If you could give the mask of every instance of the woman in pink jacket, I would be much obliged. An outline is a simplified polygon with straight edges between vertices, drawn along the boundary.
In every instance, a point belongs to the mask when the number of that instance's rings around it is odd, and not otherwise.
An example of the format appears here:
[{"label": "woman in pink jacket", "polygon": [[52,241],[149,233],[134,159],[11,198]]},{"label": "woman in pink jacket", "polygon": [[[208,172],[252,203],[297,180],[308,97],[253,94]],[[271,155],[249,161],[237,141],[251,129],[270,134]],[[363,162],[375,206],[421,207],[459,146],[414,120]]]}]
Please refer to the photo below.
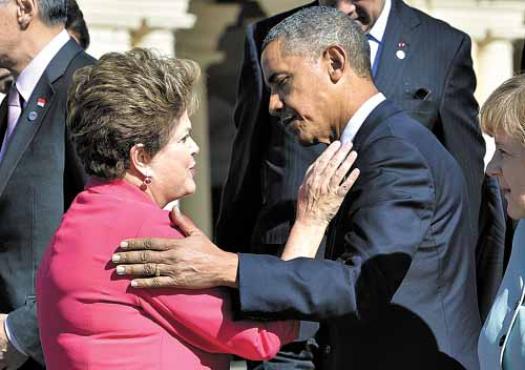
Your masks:
[{"label": "woman in pink jacket", "polygon": [[[234,321],[227,290],[216,289],[188,291],[133,289],[128,280],[117,275],[110,260],[122,239],[142,237],[179,237],[180,233],[170,222],[169,213],[162,209],[170,202],[195,192],[195,156],[199,149],[191,137],[191,123],[187,115],[193,106],[192,90],[200,71],[193,61],[159,57],[144,49],[136,49],[123,54],[112,53],[103,56],[96,65],[83,68],[76,73],[69,101],[69,123],[79,156],[87,172],[92,178],[85,191],[79,194],[64,217],[45,255],[37,276],[38,317],[47,368],[51,370],[94,369],[98,370],[229,369],[230,353],[252,360],[270,359],[283,344],[294,339],[297,329],[296,322],[266,322]],[[339,187],[355,156],[351,154],[336,172],[325,164],[328,158],[340,163],[349,151],[346,147],[336,153],[333,146],[305,179],[298,212],[303,221],[323,222],[332,217],[356,176],[355,172]],[[287,251],[294,251],[290,256],[311,255],[317,241],[295,245],[292,240]],[[331,178],[336,187],[327,186],[326,180]]]}]

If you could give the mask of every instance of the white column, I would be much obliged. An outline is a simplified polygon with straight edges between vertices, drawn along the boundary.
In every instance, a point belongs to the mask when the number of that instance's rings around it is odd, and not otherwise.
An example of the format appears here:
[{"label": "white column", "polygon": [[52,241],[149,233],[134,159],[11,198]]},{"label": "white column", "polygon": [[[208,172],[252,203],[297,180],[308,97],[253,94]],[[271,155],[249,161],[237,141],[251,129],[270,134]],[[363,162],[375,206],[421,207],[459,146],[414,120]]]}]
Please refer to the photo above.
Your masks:
[{"label": "white column", "polygon": [[513,60],[513,45],[511,40],[497,39],[493,39],[479,46],[478,52],[479,74],[484,77],[479,81],[477,92],[477,97],[480,102],[484,102],[492,92],[496,88],[504,81],[513,76],[514,71]]},{"label": "white column", "polygon": [[[514,69],[513,62],[513,45],[511,40],[497,39],[493,39],[478,46],[478,76],[483,76],[478,81],[478,87],[476,92],[476,96],[481,106],[493,91],[504,81],[513,76]],[[484,136],[486,143],[486,154],[484,159],[485,167],[492,157],[495,150],[494,140],[485,134]]]},{"label": "white column", "polygon": [[164,55],[175,56],[175,39],[174,32],[170,30],[156,30],[152,31],[145,36],[137,46],[145,48],[152,48],[160,52]]}]

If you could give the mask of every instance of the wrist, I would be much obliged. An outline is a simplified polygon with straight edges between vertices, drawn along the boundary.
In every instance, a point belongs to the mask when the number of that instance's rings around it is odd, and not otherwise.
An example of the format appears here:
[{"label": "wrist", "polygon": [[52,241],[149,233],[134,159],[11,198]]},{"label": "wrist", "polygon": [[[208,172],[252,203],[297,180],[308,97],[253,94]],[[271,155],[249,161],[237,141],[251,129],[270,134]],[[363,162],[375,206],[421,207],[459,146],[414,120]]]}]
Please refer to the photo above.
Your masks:
[{"label": "wrist", "polygon": [[316,220],[308,219],[297,219],[294,223],[293,227],[298,231],[309,234],[324,233],[328,226],[329,222],[325,221]]},{"label": "wrist", "polygon": [[216,265],[221,269],[217,272],[218,274],[218,279],[221,286],[225,286],[235,288],[239,285],[237,283],[238,267],[239,261],[237,253],[224,252],[224,255],[220,258],[222,259],[221,263]]}]

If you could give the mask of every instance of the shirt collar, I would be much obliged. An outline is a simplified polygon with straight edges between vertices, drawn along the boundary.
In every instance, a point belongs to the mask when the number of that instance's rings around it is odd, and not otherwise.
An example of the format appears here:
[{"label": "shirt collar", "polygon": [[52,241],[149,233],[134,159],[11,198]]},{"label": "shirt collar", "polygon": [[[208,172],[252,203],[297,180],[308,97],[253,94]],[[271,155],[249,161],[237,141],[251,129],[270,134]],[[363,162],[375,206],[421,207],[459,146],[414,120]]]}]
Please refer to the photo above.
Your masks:
[{"label": "shirt collar", "polygon": [[384,35],[387,24],[388,19],[391,8],[391,0],[385,0],[384,5],[379,17],[371,29],[370,28],[369,34],[379,43],[381,43]]},{"label": "shirt collar", "polygon": [[364,102],[350,119],[343,131],[341,137],[341,142],[344,143],[351,141],[355,138],[356,134],[367,118],[376,107],[386,99],[384,95],[379,92]]},{"label": "shirt collar", "polygon": [[16,85],[19,92],[25,102],[29,101],[31,95],[42,75],[51,61],[59,51],[70,39],[69,35],[66,30],[63,30],[51,40],[32,60],[20,74],[16,80]]}]

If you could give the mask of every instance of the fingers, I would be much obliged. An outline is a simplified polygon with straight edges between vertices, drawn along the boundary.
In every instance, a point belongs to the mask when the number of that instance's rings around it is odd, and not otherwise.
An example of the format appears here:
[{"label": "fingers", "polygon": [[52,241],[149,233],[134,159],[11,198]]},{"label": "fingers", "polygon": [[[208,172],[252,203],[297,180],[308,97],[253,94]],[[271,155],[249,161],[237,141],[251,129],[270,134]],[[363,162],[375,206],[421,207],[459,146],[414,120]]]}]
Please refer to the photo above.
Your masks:
[{"label": "fingers", "polygon": [[153,238],[142,238],[140,239],[129,239],[122,241],[119,245],[121,249],[126,250],[148,250],[161,251],[168,250],[173,248],[173,240],[169,239]]},{"label": "fingers", "polygon": [[[340,166],[345,160],[349,154],[353,146],[352,142],[348,142],[343,145],[333,156],[330,161],[326,166],[322,174],[321,183],[321,188],[324,191],[328,190],[328,186],[330,186],[335,173],[336,173]],[[342,179],[342,178],[336,184],[337,187]]]},{"label": "fingers", "polygon": [[334,189],[336,189],[341,185],[343,181],[347,176],[351,168],[354,164],[357,157],[357,152],[352,151],[340,165],[332,176],[327,178],[329,181],[329,186]]},{"label": "fingers", "polygon": [[157,277],[167,275],[167,266],[163,264],[159,263],[148,263],[144,264],[120,265],[116,266],[116,273],[121,276],[128,275],[135,277]]},{"label": "fingers", "polygon": [[167,288],[173,286],[173,278],[166,276],[160,276],[158,277],[153,277],[147,278],[135,279],[131,281],[131,286],[134,288]]},{"label": "fingers", "polygon": [[162,252],[157,252],[149,250],[142,250],[140,251],[131,251],[121,252],[113,254],[112,258],[112,262],[116,264],[137,264],[160,263],[166,261],[166,257],[163,256]]},{"label": "fingers", "polygon": [[197,233],[202,233],[198,228],[191,220],[190,218],[186,216],[181,213],[178,207],[174,207],[170,213],[170,217],[172,224],[180,229],[185,236],[188,236]]},{"label": "fingers", "polygon": [[312,169],[319,173],[323,173],[326,167],[331,161],[333,157],[338,151],[341,147],[341,141],[334,141],[327,147],[315,161]]},{"label": "fingers", "polygon": [[360,173],[359,169],[355,168],[357,169],[352,170],[352,171],[348,177],[339,187],[337,191],[338,196],[343,197],[345,196],[352,187],[356,181]]}]

